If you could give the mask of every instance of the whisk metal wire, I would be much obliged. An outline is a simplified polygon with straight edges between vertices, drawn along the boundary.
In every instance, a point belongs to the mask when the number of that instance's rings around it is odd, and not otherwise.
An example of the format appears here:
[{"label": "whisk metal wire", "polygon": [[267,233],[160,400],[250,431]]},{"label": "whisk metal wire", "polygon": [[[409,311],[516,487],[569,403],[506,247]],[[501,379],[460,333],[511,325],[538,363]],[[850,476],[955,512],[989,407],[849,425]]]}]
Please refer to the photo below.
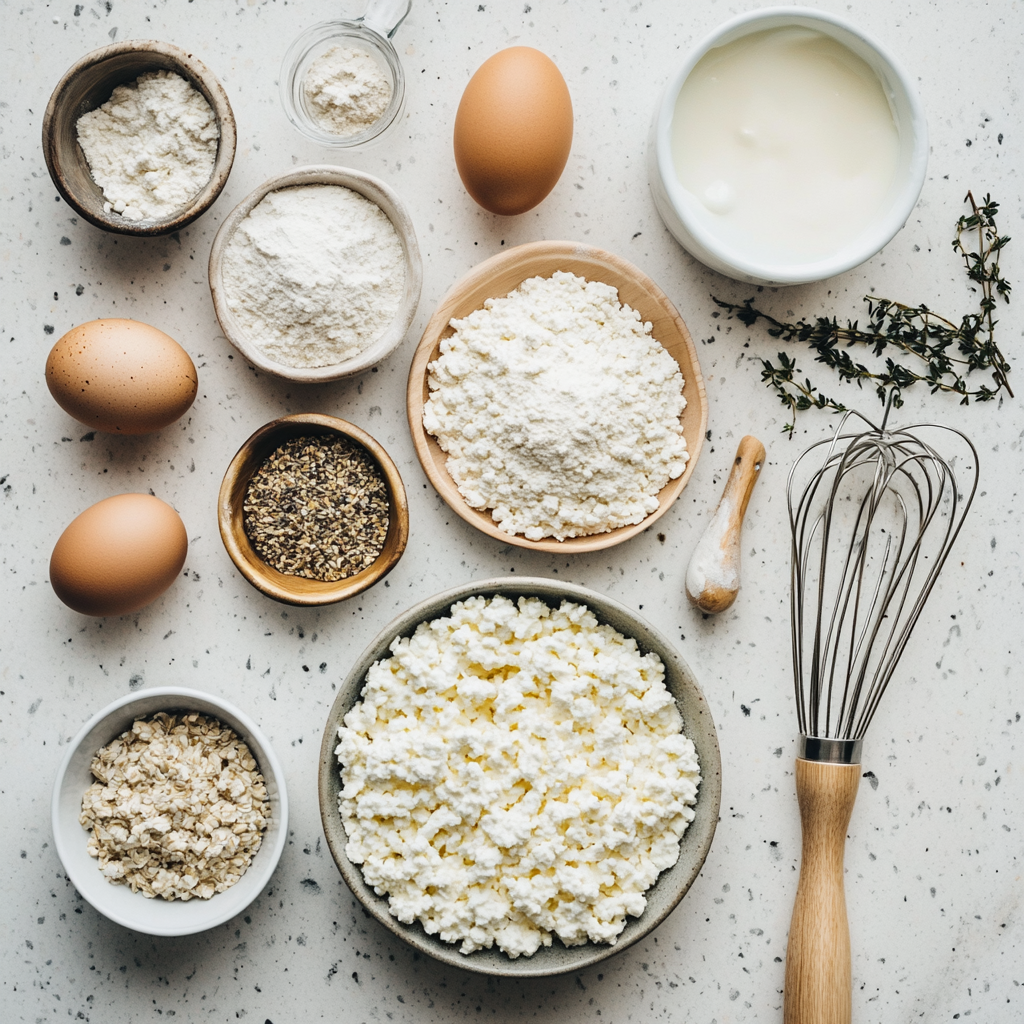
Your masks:
[{"label": "whisk metal wire", "polygon": [[[972,503],[978,484],[978,450],[960,430],[926,422],[887,430],[891,402],[879,427],[858,412],[847,412],[832,438],[812,445],[798,459],[790,473],[787,491],[792,538],[791,611],[794,678],[799,728],[803,736],[857,741],[864,736]],[[971,454],[971,488],[967,494],[959,489],[951,461],[917,435],[917,430],[938,430],[960,438]],[[802,473],[824,446],[825,458],[798,495],[797,488]],[[852,416],[864,421],[868,429],[851,433],[843,432]]]}]

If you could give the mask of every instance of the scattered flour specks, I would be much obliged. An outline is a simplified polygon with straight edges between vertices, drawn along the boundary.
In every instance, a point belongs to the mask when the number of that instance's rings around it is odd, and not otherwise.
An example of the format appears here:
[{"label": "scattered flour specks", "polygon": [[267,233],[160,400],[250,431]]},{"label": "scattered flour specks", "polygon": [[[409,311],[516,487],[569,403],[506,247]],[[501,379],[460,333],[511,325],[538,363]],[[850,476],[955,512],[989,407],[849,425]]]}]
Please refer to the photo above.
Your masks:
[{"label": "scattered flour specks", "polygon": [[679,839],[693,817],[700,777],[696,752],[664,681],[664,666],[656,654],[641,655],[635,641],[598,622],[588,607],[566,601],[554,610],[538,598],[509,599],[473,597],[453,605],[448,616],[420,624],[412,637],[395,639],[391,657],[370,667],[361,699],[345,717],[336,751],[343,769],[339,806],[348,839],[346,854],[378,894],[388,894],[391,913],[402,922],[421,921],[427,933],[460,944],[463,954],[496,944],[510,956],[531,955],[556,935],[567,945],[616,941],[628,915],[640,916],[646,905],[644,893],[679,857]]},{"label": "scattered flour specks", "polygon": [[615,287],[558,271],[551,278],[532,277],[506,297],[487,299],[483,308],[451,323],[456,332],[441,342],[440,357],[428,367],[430,395],[424,410],[423,425],[448,455],[447,468],[470,507],[490,510],[501,530],[533,540],[584,536],[638,523],[658,508],[658,491],[683,473],[688,457],[680,420],[685,403],[679,365],[651,334],[651,329],[630,306],[620,305]]}]

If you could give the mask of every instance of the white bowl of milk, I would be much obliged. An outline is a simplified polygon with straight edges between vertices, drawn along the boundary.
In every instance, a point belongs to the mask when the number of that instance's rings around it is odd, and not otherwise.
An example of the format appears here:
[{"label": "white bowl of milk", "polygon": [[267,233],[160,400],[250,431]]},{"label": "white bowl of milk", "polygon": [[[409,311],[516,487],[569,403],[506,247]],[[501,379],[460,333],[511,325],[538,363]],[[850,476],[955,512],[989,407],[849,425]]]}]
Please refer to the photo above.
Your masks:
[{"label": "white bowl of milk", "polygon": [[750,12],[725,23],[695,48],[666,88],[655,113],[648,153],[649,176],[656,207],[672,234],[695,258],[729,277],[758,284],[789,285],[821,280],[855,267],[877,253],[903,226],[919,198],[926,170],[928,145],[925,115],[908,77],[885,50],[854,26],[830,14],[805,8],[781,7]]}]

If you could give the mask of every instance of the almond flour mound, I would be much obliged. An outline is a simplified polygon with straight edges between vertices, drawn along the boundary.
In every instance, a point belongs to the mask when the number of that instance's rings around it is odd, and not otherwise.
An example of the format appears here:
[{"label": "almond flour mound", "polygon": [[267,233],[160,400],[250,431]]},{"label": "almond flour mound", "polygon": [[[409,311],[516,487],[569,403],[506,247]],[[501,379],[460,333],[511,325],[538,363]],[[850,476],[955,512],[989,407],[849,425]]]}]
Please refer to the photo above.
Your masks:
[{"label": "almond flour mound", "polygon": [[679,365],[656,339],[637,311],[619,303],[615,287],[560,271],[548,278],[532,277],[506,297],[486,300],[483,308],[451,323],[456,332],[441,342],[440,357],[428,367],[429,398],[423,413],[424,426],[448,455],[447,469],[470,507],[489,510],[502,531],[535,540],[591,535],[640,522],[658,508],[658,491],[683,473],[688,457],[680,419],[685,403]]},{"label": "almond flour mound", "polygon": [[382,209],[358,192],[340,185],[314,184],[283,188],[267,194],[238,225],[223,253],[224,298],[240,330],[271,359],[289,367],[317,367],[338,364],[366,350],[383,335],[400,310],[406,281],[405,251],[396,229]]},{"label": "almond flour mound", "polygon": [[215,719],[198,714],[172,715],[162,712],[147,720],[140,720],[96,754],[90,768],[97,781],[84,793],[80,824],[91,832],[87,848],[109,882],[128,885],[148,898],[160,896],[167,900],[207,899],[237,883],[260,847],[270,812],[265,782],[251,753],[235,732]]}]

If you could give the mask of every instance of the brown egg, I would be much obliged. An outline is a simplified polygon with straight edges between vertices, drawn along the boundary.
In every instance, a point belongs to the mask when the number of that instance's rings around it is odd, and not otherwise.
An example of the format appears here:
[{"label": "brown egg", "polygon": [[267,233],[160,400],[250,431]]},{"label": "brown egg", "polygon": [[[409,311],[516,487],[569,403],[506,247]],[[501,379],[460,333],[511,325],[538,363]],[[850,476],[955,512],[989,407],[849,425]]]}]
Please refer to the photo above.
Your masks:
[{"label": "brown egg", "polygon": [[168,588],[181,570],[187,553],[187,537],[184,525],[174,509],[156,497],[147,494],[127,493],[104,499],[87,509],[71,522],[58,540],[50,559],[50,581],[55,594],[72,609],[87,615],[100,616],[129,614],[149,604]]},{"label": "brown egg", "polygon": [[467,84],[457,112],[454,129],[454,150],[456,165],[466,189],[477,203],[491,212],[504,215],[519,215],[540,203],[556,184],[567,162],[573,135],[573,110],[568,88],[556,65],[546,55],[533,48],[520,46],[502,50],[483,63]]},{"label": "brown egg", "polygon": [[73,328],[53,346],[46,363],[46,381],[52,395],[62,409],[91,428],[113,433],[142,434],[160,430],[181,417],[191,405],[197,392],[197,373],[191,358],[178,343],[158,329],[137,321],[111,318],[92,321]]}]

